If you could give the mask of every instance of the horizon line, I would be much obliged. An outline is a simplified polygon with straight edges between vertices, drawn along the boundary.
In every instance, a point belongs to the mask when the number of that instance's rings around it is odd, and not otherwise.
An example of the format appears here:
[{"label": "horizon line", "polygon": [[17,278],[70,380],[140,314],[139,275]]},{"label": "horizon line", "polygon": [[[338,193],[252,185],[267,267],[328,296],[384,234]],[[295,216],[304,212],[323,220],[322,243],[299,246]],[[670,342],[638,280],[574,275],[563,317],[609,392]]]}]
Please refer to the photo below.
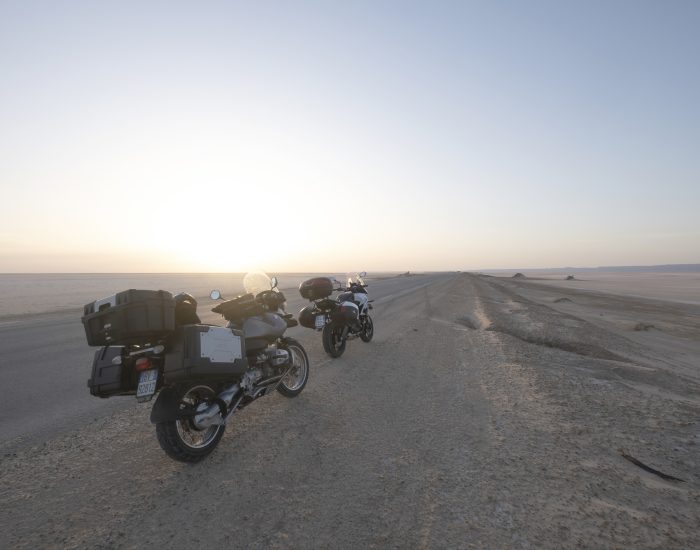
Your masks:
[{"label": "horizon line", "polygon": [[[700,263],[671,263],[669,264],[642,264],[591,266],[560,266],[538,267],[502,267],[447,269],[403,270],[377,270],[373,273],[399,274],[408,273],[437,273],[460,272],[503,271],[528,271],[594,269],[601,270],[605,269],[656,268],[689,267],[700,267]],[[152,275],[223,274],[245,274],[252,271],[7,271],[0,273],[0,275],[115,275],[119,274],[140,275]],[[268,273],[303,274],[314,274],[328,272],[348,272],[344,270],[305,271],[259,270]]]}]

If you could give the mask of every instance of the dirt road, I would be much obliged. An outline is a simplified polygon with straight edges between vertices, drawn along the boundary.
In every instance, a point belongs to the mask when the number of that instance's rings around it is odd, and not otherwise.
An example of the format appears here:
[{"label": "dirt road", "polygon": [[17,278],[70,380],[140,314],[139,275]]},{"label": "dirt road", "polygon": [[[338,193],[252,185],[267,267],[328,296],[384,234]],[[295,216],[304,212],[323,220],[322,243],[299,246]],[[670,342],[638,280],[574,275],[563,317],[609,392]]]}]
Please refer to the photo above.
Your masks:
[{"label": "dirt road", "polygon": [[[430,284],[388,297],[375,307],[375,338],[369,345],[353,340],[340,360],[325,358],[318,333],[300,333],[312,361],[310,384],[298,398],[266,397],[235,416],[216,452],[204,462],[193,466],[171,462],[158,447],[146,406],[135,406],[86,423],[43,444],[4,452],[0,472],[0,547],[137,548],[145,547],[324,548],[426,548],[699,547],[700,536],[700,372],[688,367],[700,330],[700,308],[686,310],[682,336],[689,346],[684,361],[662,353],[657,341],[646,342],[594,321],[591,304],[585,316],[552,304],[555,293],[489,277],[462,274],[432,279]],[[683,481],[667,481],[624,459],[621,452]]]}]

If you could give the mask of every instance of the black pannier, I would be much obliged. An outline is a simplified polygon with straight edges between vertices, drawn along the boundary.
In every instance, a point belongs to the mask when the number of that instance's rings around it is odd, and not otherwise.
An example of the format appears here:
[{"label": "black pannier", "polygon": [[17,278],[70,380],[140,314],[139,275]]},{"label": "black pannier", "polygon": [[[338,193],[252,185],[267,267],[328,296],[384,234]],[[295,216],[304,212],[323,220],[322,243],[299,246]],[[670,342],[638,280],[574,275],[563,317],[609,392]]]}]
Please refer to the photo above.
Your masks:
[{"label": "black pannier", "polygon": [[116,395],[122,395],[135,394],[137,383],[135,374],[126,366],[125,346],[110,346],[101,348],[95,353],[92,370],[92,375],[87,384],[92,395],[104,398]]},{"label": "black pannier", "polygon": [[315,319],[317,314],[320,314],[313,304],[305,307],[300,311],[298,318],[300,325],[307,328],[315,329]]},{"label": "black pannier", "polygon": [[228,328],[205,325],[187,325],[180,328],[165,356],[164,369],[164,375],[167,382],[199,377],[214,378],[225,380],[244,373],[248,366],[246,355],[244,332]]},{"label": "black pannier", "polygon": [[168,291],[139,290],[130,289],[101,300],[84,305],[84,315],[81,319],[84,325],[88,346],[106,346],[116,344],[124,345],[152,343],[166,338],[175,328],[175,302]]},{"label": "black pannier", "polygon": [[303,281],[299,287],[299,291],[302,297],[309,300],[316,300],[330,296],[334,290],[332,279],[327,277],[318,277]]},{"label": "black pannier", "polygon": [[355,328],[359,328],[359,309],[357,305],[353,303],[345,303],[336,309],[331,315],[332,321],[337,323],[346,324]]}]

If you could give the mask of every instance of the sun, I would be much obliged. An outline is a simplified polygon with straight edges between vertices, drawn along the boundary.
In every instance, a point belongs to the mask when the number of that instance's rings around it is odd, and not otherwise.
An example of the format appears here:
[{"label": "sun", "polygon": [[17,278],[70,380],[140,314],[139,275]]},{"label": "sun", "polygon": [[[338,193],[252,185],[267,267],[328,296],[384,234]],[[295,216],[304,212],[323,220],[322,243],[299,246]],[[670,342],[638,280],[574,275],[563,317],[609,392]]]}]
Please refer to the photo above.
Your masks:
[{"label": "sun", "polygon": [[263,244],[274,236],[270,234],[259,233],[257,238],[253,240],[247,240],[241,236],[229,231],[180,231],[172,237],[177,244],[172,251],[172,260],[179,265],[189,271],[206,272],[244,272],[264,264],[269,248]]}]

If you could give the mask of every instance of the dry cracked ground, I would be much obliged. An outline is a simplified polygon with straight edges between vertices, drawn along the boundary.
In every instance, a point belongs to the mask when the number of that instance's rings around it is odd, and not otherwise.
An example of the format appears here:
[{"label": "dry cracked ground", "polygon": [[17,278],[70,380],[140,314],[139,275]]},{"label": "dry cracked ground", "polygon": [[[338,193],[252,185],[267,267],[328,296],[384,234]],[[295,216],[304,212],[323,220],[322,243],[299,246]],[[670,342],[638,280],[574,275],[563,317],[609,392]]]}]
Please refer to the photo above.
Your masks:
[{"label": "dry cracked ground", "polygon": [[[627,298],[609,298],[470,274],[438,278],[419,290],[378,301],[375,308],[375,340],[369,344],[353,341],[339,360],[325,358],[318,334],[308,331],[303,338],[314,367],[307,388],[298,398],[265,397],[236,416],[215,453],[197,466],[171,462],[159,449],[146,405],[137,405],[106,418],[93,419],[42,444],[3,451],[0,473],[0,546],[4,548],[140,548],[144,547],[325,548],[585,548],[700,548],[700,391],[696,345],[700,335],[700,308]],[[633,331],[633,320],[651,320],[654,330]],[[683,481],[670,480],[642,468],[641,464]]]}]

